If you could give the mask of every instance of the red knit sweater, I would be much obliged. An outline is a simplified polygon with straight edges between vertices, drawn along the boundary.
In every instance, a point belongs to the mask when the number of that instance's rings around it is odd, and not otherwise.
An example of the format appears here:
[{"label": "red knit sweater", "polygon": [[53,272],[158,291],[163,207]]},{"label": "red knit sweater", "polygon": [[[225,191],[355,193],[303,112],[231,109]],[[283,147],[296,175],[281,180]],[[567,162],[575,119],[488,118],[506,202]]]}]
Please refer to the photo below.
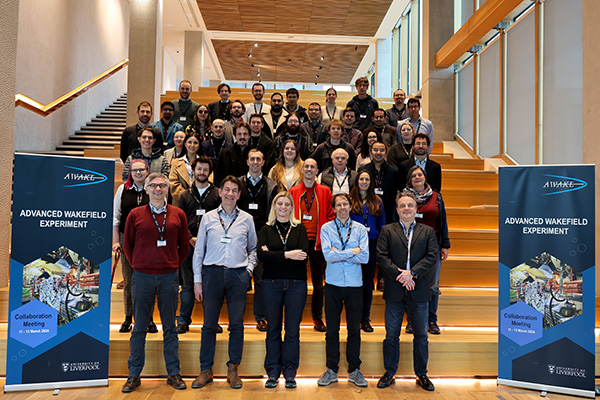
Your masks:
[{"label": "red knit sweater", "polygon": [[[124,236],[123,249],[134,270],[149,274],[165,274],[177,269],[183,262],[189,251],[189,238],[186,214],[177,207],[167,205],[167,219],[163,239],[166,240],[167,245],[163,247],[157,247],[157,242],[161,237],[152,216],[149,205],[138,207],[131,211],[126,221]],[[155,214],[158,224],[162,228],[165,213]]]}]

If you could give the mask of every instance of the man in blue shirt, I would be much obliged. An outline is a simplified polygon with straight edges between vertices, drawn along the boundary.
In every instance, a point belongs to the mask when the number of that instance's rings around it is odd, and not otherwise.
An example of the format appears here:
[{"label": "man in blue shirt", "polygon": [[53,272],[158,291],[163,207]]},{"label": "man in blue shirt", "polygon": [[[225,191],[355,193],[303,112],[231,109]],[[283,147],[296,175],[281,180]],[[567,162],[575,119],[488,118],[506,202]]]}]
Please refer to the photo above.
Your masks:
[{"label": "man in blue shirt", "polygon": [[326,222],[321,229],[321,241],[323,254],[327,264],[325,275],[325,305],[327,330],[326,335],[326,357],[327,369],[318,381],[318,386],[325,386],[338,381],[338,374],[340,354],[339,343],[340,318],[342,310],[345,305],[348,335],[347,339],[346,354],[348,365],[348,380],[360,387],[366,387],[367,383],[360,370],[360,322],[362,311],[362,273],[361,264],[367,263],[369,258],[369,247],[368,234],[364,225],[352,221],[349,217],[351,208],[349,195],[345,193],[337,193],[332,200],[332,204],[336,217],[333,221]]}]

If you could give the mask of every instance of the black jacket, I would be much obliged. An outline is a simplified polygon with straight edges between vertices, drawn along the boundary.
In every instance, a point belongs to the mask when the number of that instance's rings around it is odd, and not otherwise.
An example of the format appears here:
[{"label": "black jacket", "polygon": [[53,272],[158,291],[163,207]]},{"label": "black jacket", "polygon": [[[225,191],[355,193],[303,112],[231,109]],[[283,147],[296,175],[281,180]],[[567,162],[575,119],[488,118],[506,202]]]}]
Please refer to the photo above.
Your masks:
[{"label": "black jacket", "polygon": [[250,147],[246,146],[243,151],[237,143],[232,146],[222,151],[219,155],[214,174],[216,185],[220,185],[221,182],[226,176],[231,175],[238,177],[246,174],[248,171],[247,157]]},{"label": "black jacket", "polygon": [[205,210],[206,213],[217,208],[220,203],[220,199],[217,187],[212,185],[204,192],[204,196],[201,197],[195,184],[194,184],[179,197],[179,207],[185,212],[188,222],[188,228],[190,237],[196,237],[198,232],[199,225],[203,215],[198,215],[197,210]]},{"label": "black jacket", "polygon": [[317,146],[317,147],[311,156],[311,158],[315,159],[318,165],[319,171],[324,171],[328,168],[332,166],[332,161],[331,156],[334,150],[338,148],[342,148],[347,152],[349,156],[348,160],[347,165],[350,169],[354,169],[355,167],[356,160],[354,148],[348,143],[340,139],[340,145],[336,146],[332,145],[329,139]]},{"label": "black jacket", "polygon": [[356,119],[353,127],[364,133],[364,130],[371,125],[373,113],[375,109],[379,108],[379,105],[376,99],[375,99],[369,95],[364,99],[359,99],[357,94],[348,102],[346,107],[353,108],[355,111]]},{"label": "black jacket", "polygon": [[[399,190],[400,190],[398,175],[398,171],[388,163],[384,162],[381,167],[381,188],[383,191],[383,195],[379,195],[383,200],[386,218],[388,224],[394,221],[394,210],[396,209],[395,200]],[[375,165],[372,161],[371,163],[365,165],[359,169],[359,171],[366,170],[370,172],[371,178],[377,182],[376,177],[377,177]]]},{"label": "black jacket", "polygon": [[[137,137],[138,132],[143,128],[138,124],[125,128],[122,134],[120,144],[120,158],[124,164],[128,157],[134,149],[140,149],[141,147]],[[155,138],[155,142],[153,147],[159,148],[161,155],[163,148],[163,137],[159,130],[157,129],[154,136]]]}]

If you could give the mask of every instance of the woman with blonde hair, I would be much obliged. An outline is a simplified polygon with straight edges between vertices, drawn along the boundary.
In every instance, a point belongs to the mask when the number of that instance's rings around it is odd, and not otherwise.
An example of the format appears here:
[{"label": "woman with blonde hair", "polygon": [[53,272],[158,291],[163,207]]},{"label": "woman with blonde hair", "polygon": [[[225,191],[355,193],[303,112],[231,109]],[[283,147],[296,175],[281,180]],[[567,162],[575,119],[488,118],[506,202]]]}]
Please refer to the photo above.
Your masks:
[{"label": "woman with blonde hair", "polygon": [[276,164],[271,169],[269,172],[268,177],[274,180],[278,186],[278,191],[285,191],[302,182],[302,168],[303,164],[297,144],[295,141],[290,139],[284,142],[281,154]]},{"label": "woman with blonde hair", "polygon": [[[266,355],[264,365],[268,378],[264,387],[273,388],[277,386],[279,377],[283,373],[286,388],[296,388],[295,378],[299,363],[300,353],[300,325],[307,297],[307,255],[310,248],[306,228],[294,216],[294,205],[292,197],[288,192],[280,192],[274,198],[267,224],[260,231],[257,245],[258,259],[263,263],[262,292],[268,326],[266,341]],[[285,319],[285,337],[282,341],[282,323]]]}]

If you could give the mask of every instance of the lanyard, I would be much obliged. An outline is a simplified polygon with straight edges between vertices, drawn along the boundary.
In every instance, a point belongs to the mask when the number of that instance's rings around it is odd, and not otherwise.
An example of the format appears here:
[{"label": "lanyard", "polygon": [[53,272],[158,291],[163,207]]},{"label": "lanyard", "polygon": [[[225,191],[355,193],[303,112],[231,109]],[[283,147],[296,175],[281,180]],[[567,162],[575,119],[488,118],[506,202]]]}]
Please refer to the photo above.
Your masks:
[{"label": "lanyard", "polygon": [[224,231],[226,238],[229,230],[239,215],[239,209],[236,208],[236,212],[232,220],[227,228],[225,228],[225,225],[221,216],[220,211],[218,214],[220,222],[221,225]]},{"label": "lanyard", "polygon": [[330,114],[328,106],[327,105],[325,106],[327,114],[330,120],[334,120],[335,118],[334,119],[337,110],[337,106],[334,105],[333,114],[334,115]]},{"label": "lanyard", "polygon": [[333,171],[333,175],[336,182],[338,186],[340,191],[342,190],[342,186],[344,185],[350,174],[348,173],[345,175],[341,182],[341,184],[337,177],[335,171]]},{"label": "lanyard", "polygon": [[337,221],[337,217],[335,223],[335,224],[340,241],[342,245],[342,250],[345,250],[347,244],[350,238],[352,227],[352,220],[349,220],[349,226],[347,236],[345,242],[344,241],[339,227]]},{"label": "lanyard", "polygon": [[375,169],[376,185],[377,188],[381,188],[382,187],[382,183],[385,171],[385,170],[381,169],[384,167],[382,166],[377,169]]},{"label": "lanyard", "polygon": [[278,226],[276,226],[276,229],[282,242],[283,246],[283,251],[287,251],[287,245],[288,239],[292,229],[291,224],[287,231],[287,235],[286,233],[285,240]]},{"label": "lanyard", "polygon": [[212,184],[209,183],[209,185],[205,190],[202,196],[201,196],[199,200],[196,195],[196,194],[198,190],[196,186],[192,191],[192,195],[197,202],[200,207],[202,208],[212,188]]},{"label": "lanyard", "polygon": [[368,211],[369,211],[368,207],[368,203],[365,203],[362,208],[363,214],[364,225],[367,226],[368,222]]},{"label": "lanyard", "polygon": [[416,122],[418,122],[418,124],[416,128],[415,129],[415,134],[418,134],[419,132],[419,131],[421,124],[421,119],[420,119]]},{"label": "lanyard", "polygon": [[261,102],[260,104],[260,108],[257,112],[256,105],[257,104],[253,104],[254,110],[256,114],[260,114],[262,113],[263,103]]},{"label": "lanyard", "polygon": [[408,229],[406,229],[402,223],[400,223],[408,240],[407,260],[406,267],[407,270],[410,270],[410,251],[413,234],[414,228],[416,224],[414,221]]},{"label": "lanyard", "polygon": [[157,228],[160,235],[160,240],[162,241],[164,237],[164,233],[167,217],[167,212],[168,206],[166,209],[165,207],[164,217],[162,225],[162,228],[160,227],[158,223],[155,215],[153,211],[150,208],[151,213]]},{"label": "lanyard", "polygon": [[[256,203],[255,199],[256,199],[265,184],[265,179],[264,181],[261,177],[261,184],[255,192],[253,194],[253,188],[256,188],[256,186],[252,184],[252,181],[246,178],[245,177],[246,184],[250,198],[252,203]],[[248,185],[248,181],[250,181],[250,185]]]},{"label": "lanyard", "polygon": [[313,188],[313,194],[309,204],[308,201],[308,199],[306,195],[306,190],[305,193],[303,195],[306,208],[306,212],[307,214],[309,213],[316,195],[314,186]]}]

